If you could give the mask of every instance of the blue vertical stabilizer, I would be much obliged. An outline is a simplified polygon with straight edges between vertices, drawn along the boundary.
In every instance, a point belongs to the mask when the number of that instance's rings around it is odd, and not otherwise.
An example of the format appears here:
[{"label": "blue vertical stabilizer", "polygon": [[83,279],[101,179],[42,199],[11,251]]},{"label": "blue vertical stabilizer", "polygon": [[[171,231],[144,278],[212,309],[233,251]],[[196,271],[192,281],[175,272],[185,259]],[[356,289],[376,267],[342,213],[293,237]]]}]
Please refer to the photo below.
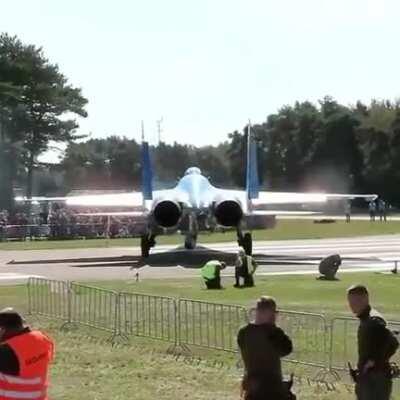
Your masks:
[{"label": "blue vertical stabilizer", "polygon": [[251,126],[249,123],[248,127],[247,144],[247,158],[246,181],[246,190],[248,199],[255,199],[259,197],[259,179],[258,175],[257,154],[257,145],[252,136],[251,131]]},{"label": "blue vertical stabilizer", "polygon": [[152,189],[153,173],[151,163],[149,146],[147,142],[142,142],[141,156],[142,176],[142,192],[144,200],[153,200],[153,187]]}]

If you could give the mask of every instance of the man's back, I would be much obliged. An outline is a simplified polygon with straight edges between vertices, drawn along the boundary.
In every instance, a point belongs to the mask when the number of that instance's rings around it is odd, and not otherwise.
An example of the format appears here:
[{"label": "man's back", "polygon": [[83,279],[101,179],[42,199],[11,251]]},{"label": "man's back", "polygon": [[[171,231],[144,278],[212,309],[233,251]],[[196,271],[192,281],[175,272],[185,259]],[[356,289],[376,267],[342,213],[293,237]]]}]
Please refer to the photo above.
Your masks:
[{"label": "man's back", "polygon": [[207,280],[211,280],[216,278],[219,274],[219,269],[218,267],[222,264],[217,260],[210,260],[202,267],[201,272],[202,277]]},{"label": "man's back", "polygon": [[288,336],[279,328],[273,325],[266,324],[258,325],[250,323],[239,331],[238,337],[238,341],[247,374],[251,375],[268,377],[282,381],[281,361],[280,358],[290,354],[292,350],[292,343]]},{"label": "man's back", "polygon": [[361,370],[368,360],[374,361],[375,365],[375,368],[385,370],[389,369],[389,359],[396,351],[398,347],[397,339],[390,333],[386,326],[386,322],[380,313],[369,307],[359,316],[360,322],[358,333],[358,351],[359,355],[358,366]]}]

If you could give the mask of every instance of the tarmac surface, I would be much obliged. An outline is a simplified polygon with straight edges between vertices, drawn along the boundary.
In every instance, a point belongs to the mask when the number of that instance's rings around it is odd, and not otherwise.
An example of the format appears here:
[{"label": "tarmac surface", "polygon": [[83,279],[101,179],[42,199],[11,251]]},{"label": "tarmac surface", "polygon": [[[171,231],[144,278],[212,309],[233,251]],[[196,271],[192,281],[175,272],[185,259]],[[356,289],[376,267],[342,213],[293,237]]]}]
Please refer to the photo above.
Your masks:
[{"label": "tarmac surface", "polygon": [[[199,269],[207,260],[216,259],[227,261],[228,267],[222,275],[233,276],[234,272],[233,266],[238,248],[237,243],[224,243],[222,244],[209,244],[205,247],[200,246],[191,252],[175,246],[160,246],[155,248],[149,258],[144,261],[139,256],[140,252],[138,248],[110,248],[88,249],[48,250],[0,251],[0,284],[25,283],[29,276],[37,276],[61,280],[87,281],[133,279],[138,270],[141,279],[148,278],[162,279],[199,276]],[[400,260],[400,235],[374,236],[373,237],[307,240],[298,240],[255,242],[253,254],[259,264],[257,275],[317,274],[319,261],[330,254],[341,254],[343,262],[339,272],[380,271],[389,271],[393,269],[395,260]]]}]

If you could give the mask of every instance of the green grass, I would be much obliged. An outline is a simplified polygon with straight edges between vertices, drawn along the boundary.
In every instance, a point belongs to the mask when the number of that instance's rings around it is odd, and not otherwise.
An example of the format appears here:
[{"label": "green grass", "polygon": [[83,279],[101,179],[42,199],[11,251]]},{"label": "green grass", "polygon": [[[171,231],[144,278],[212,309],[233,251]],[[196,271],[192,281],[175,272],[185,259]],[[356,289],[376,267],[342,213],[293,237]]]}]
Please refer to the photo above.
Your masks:
[{"label": "green grass", "polygon": [[[52,378],[51,397],[56,400],[77,400],[83,398],[101,400],[110,398],[121,399],[137,398],[142,400],[197,399],[233,400],[239,398],[239,384],[240,372],[234,368],[235,357],[230,354],[193,350],[204,359],[200,364],[182,359],[177,359],[164,353],[168,345],[160,342],[131,337],[129,345],[113,347],[99,339],[104,336],[99,332],[89,331],[84,328],[66,333],[58,331],[57,324],[33,319],[34,324],[49,330],[57,344],[57,358],[52,370]],[[259,277],[255,288],[238,290],[231,287],[231,279],[225,279],[226,290],[220,291],[207,291],[203,289],[199,279],[162,280],[145,280],[137,283],[132,281],[93,282],[92,284],[110,289],[170,296],[191,298],[250,306],[259,295],[268,294],[276,297],[281,308],[324,313],[331,315],[349,315],[345,300],[345,289],[354,282],[362,282],[371,288],[373,304],[387,316],[392,319],[400,319],[400,306],[398,300],[398,288],[400,281],[397,276],[368,273],[362,274],[340,274],[341,281],[332,282],[316,281],[313,276],[269,277]],[[328,391],[325,386],[309,385],[305,381],[296,384],[297,399],[348,400],[354,398],[348,387],[339,383],[334,391]],[[1,307],[13,305],[22,311],[27,311],[25,286],[0,287]],[[299,377],[306,373],[304,368],[285,363],[285,373],[295,371]],[[213,366],[213,359],[224,363],[224,368]],[[80,295],[86,296],[84,289]]]},{"label": "green grass", "polygon": [[[393,234],[400,233],[400,221],[390,221],[386,223],[363,221],[354,221],[347,225],[344,221],[340,221],[330,224],[314,224],[312,220],[278,220],[277,225],[275,229],[254,231],[253,236],[255,240],[274,240],[297,239],[311,239],[345,237],[374,235]],[[53,241],[43,240],[37,241],[15,242],[0,242],[0,250],[27,250],[60,249],[89,248],[95,248],[135,246],[139,246],[139,239],[92,239],[88,240],[75,240]],[[212,243],[236,241],[236,236],[235,232],[230,231],[225,233],[203,234],[199,235],[199,243]],[[176,235],[171,235],[167,236],[161,236],[157,238],[157,244],[181,244],[183,240],[182,236]]]},{"label": "green grass", "polygon": [[[52,369],[50,395],[53,400],[79,400],[83,398],[101,400],[111,399],[118,400],[138,399],[143,400],[166,400],[185,399],[206,400],[210,399],[221,400],[239,400],[239,392],[240,372],[232,368],[215,367],[209,362],[192,362],[182,359],[177,359],[162,352],[157,344],[153,345],[149,342],[142,342],[132,346],[112,347],[108,344],[87,339],[76,333],[60,333],[56,331],[51,331],[57,343],[57,354],[56,361]],[[299,399],[316,400],[331,400],[339,398],[343,400],[351,400],[353,396],[344,385],[338,384],[335,391],[329,391],[323,386],[310,385],[305,383],[294,385]]]},{"label": "green grass", "polygon": [[349,315],[346,302],[346,290],[351,284],[360,283],[367,285],[371,290],[371,296],[373,304],[384,313],[387,318],[400,320],[400,304],[398,297],[400,282],[400,276],[371,273],[339,273],[339,281],[318,281],[312,275],[300,276],[282,276],[260,277],[256,278],[256,288],[238,289],[233,288],[233,278],[223,278],[224,290],[218,291],[208,291],[204,289],[200,279],[174,279],[131,281],[124,281],[98,282],[94,285],[119,291],[125,291],[194,299],[251,306],[260,295],[272,295],[277,299],[281,309],[314,312],[329,315]]}]

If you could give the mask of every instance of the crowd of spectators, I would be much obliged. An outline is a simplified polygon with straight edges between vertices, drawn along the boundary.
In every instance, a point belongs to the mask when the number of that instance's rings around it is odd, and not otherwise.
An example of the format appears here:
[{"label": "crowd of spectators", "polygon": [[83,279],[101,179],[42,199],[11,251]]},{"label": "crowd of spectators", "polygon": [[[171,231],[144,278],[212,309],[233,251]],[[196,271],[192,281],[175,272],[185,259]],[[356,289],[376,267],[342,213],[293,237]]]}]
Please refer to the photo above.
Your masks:
[{"label": "crowd of spectators", "polygon": [[11,214],[6,210],[1,210],[0,213],[0,226],[13,225],[26,225],[30,222],[29,221],[25,213],[19,212],[20,213]]},{"label": "crowd of spectators", "polygon": [[127,216],[114,216],[110,217],[93,215],[82,215],[89,214],[102,213],[100,209],[78,209],[59,207],[55,207],[52,211],[45,210],[35,213],[29,218],[23,213],[16,213],[13,215],[4,210],[0,212],[0,239],[24,239],[28,237],[35,238],[46,237],[54,239],[95,238],[109,237],[113,238],[122,237],[130,237],[137,236],[139,227],[137,219]]}]

